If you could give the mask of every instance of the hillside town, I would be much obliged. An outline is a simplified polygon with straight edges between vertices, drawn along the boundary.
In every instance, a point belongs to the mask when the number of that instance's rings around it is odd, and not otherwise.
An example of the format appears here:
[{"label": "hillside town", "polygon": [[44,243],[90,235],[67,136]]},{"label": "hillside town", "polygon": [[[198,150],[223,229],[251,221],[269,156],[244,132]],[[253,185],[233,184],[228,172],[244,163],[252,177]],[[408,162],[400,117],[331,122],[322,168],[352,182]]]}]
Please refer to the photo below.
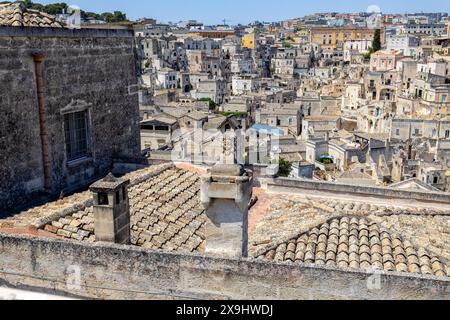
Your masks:
[{"label": "hillside town", "polygon": [[95,14],[57,7],[58,14],[25,1],[0,3],[0,286],[80,298],[125,299],[450,299],[450,13],[387,14],[377,10],[358,13],[318,13],[282,21],[232,25],[226,20],[212,26],[196,20],[164,23],[151,16],[130,22],[122,12]]},{"label": "hillside town", "polygon": [[292,163],[291,177],[399,188],[448,191],[450,184],[450,174],[448,161],[450,126],[447,110],[450,102],[449,53],[449,19],[447,14],[399,15],[376,15],[371,27],[367,27],[367,21],[374,15],[329,13],[314,15],[278,23],[257,23],[236,29],[226,26],[206,27],[201,22],[190,21],[170,26],[153,22],[135,27],[141,74],[140,83],[141,148],[146,151],[150,161],[161,160],[173,150],[181,150],[178,137],[189,135],[198,123],[203,128],[217,128],[227,121],[247,130],[265,130],[271,135],[277,135],[281,145],[274,153]]}]

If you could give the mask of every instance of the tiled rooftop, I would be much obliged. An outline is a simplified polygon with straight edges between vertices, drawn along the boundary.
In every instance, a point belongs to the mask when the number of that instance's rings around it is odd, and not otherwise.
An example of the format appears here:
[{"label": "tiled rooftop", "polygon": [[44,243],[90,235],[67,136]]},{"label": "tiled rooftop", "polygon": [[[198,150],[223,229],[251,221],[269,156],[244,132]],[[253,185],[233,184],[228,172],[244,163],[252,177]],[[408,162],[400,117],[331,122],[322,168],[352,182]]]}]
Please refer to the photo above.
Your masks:
[{"label": "tiled rooftop", "polygon": [[[147,248],[184,251],[190,252],[203,250],[204,240],[203,229],[206,218],[199,197],[199,174],[167,165],[151,166],[151,167],[128,174],[124,177],[131,180],[129,191],[131,222],[131,244]],[[95,242],[93,210],[90,191],[87,191],[43,206],[31,209],[1,222],[0,227],[23,227],[29,225],[40,225],[41,229],[66,239],[91,242]]]},{"label": "tiled rooftop", "polygon": [[259,220],[250,235],[250,254],[255,258],[273,261],[333,266],[338,268],[363,270],[372,269],[433,275],[438,276],[450,276],[450,212],[444,210],[401,207],[388,205],[381,205],[345,200],[306,197],[298,195],[283,195],[283,199],[278,194],[273,194],[263,218]]},{"label": "tiled rooftop", "polygon": [[59,28],[64,26],[61,22],[57,21],[54,17],[48,14],[34,10],[27,9],[23,4],[19,3],[6,3],[4,4],[0,4],[0,26],[39,27],[54,27]]},{"label": "tiled rooftop", "polygon": [[[400,202],[387,199],[361,198],[338,195],[327,197],[315,191],[313,195],[304,194],[270,193],[261,192],[258,201],[249,213],[249,255],[253,258],[287,262],[334,266],[338,268],[362,270],[378,268],[382,270],[450,277],[450,206],[427,204],[416,205],[409,202]],[[133,245],[154,249],[173,250],[188,252],[203,251],[205,243],[205,230],[206,216],[200,202],[200,173],[169,164],[149,167],[123,176],[130,181],[129,192],[131,219],[131,241]],[[69,240],[95,242],[92,195],[87,191],[26,211],[0,221],[0,228],[18,228],[33,225],[50,235]]]},{"label": "tiled rooftop", "polygon": [[371,268],[388,271],[406,272],[428,274],[433,274],[437,276],[450,276],[450,272],[438,257],[431,255],[423,248],[417,249],[407,240],[403,241],[401,237],[395,236],[388,230],[381,228],[375,223],[363,218],[351,217],[343,217],[339,219],[334,219],[310,230],[297,238],[280,244],[274,249],[267,251],[265,255],[260,255],[268,260],[313,263],[319,265],[325,265],[336,266],[344,268],[365,269]]}]

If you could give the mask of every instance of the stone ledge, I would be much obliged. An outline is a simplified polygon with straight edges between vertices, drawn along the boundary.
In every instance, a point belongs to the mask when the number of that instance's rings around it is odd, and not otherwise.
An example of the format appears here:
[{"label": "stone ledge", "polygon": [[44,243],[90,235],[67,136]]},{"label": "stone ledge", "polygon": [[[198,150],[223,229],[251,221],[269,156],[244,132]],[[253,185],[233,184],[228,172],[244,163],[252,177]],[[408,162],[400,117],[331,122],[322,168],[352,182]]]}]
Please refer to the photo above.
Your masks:
[{"label": "stone ledge", "polygon": [[[362,271],[297,263],[277,263],[244,258],[240,259],[213,257],[197,254],[186,254],[149,250],[124,245],[100,243],[90,244],[34,237],[0,234],[0,251],[2,255],[0,262],[0,273],[12,283],[47,289],[69,291],[65,286],[67,276],[65,268],[76,262],[83,271],[82,285],[89,289],[84,296],[91,298],[130,298],[130,294],[141,291],[143,298],[156,298],[156,291],[161,298],[173,297],[174,291],[181,296],[194,293],[204,297],[214,297],[220,299],[235,298],[309,299],[409,299],[449,299],[450,278],[425,275],[403,274],[396,272],[384,272],[373,270]],[[380,276],[381,289],[370,289],[367,284],[374,274]],[[38,270],[33,267],[36,263],[40,264]],[[126,285],[122,280],[124,276],[127,280]],[[150,286],[154,292],[147,292]]]},{"label": "stone ledge", "polygon": [[303,189],[314,190],[318,192],[351,193],[355,195],[366,196],[383,197],[388,198],[409,199],[423,201],[437,202],[450,204],[450,193],[443,193],[419,191],[413,191],[399,190],[377,187],[371,187],[351,185],[341,183],[319,182],[310,180],[282,178],[272,179],[265,179],[267,183],[268,192],[274,191],[276,189],[284,189],[288,188],[297,189]]},{"label": "stone ledge", "polygon": [[58,211],[48,216],[38,219],[32,223],[32,226],[38,228],[36,229],[41,229],[46,225],[61,218],[71,215],[75,213],[93,205],[93,199],[91,198],[82,202],[76,203],[60,211]]},{"label": "stone ledge", "polygon": [[[111,254],[114,256],[127,253],[131,254],[136,258],[145,256],[149,257],[154,256],[161,259],[173,259],[181,263],[192,263],[197,262],[210,270],[223,270],[222,265],[227,265],[230,270],[240,268],[244,266],[257,270],[261,267],[268,266],[280,266],[319,270],[324,270],[355,274],[366,274],[369,272],[347,268],[337,268],[332,266],[302,263],[266,261],[254,258],[222,258],[215,256],[210,256],[196,252],[190,253],[170,252],[161,250],[147,249],[135,246],[126,245],[102,242],[90,243],[70,241],[63,240],[59,238],[52,238],[33,236],[26,234],[21,235],[4,233],[0,232],[0,245],[5,241],[9,241],[17,243],[26,242],[36,245],[42,245],[55,246],[55,248],[67,247],[67,249],[84,251],[87,250],[103,250],[102,253]],[[450,286],[450,277],[439,277],[431,275],[426,275],[388,271],[375,270],[369,274],[375,273],[393,277],[405,278],[416,280],[428,280],[441,282]],[[180,261],[177,259],[185,259]]]},{"label": "stone ledge", "polygon": [[79,29],[57,28],[33,27],[22,27],[0,26],[0,37],[62,37],[79,38],[83,37],[104,38],[115,37],[128,38],[132,39],[134,36],[132,30],[114,29]]}]

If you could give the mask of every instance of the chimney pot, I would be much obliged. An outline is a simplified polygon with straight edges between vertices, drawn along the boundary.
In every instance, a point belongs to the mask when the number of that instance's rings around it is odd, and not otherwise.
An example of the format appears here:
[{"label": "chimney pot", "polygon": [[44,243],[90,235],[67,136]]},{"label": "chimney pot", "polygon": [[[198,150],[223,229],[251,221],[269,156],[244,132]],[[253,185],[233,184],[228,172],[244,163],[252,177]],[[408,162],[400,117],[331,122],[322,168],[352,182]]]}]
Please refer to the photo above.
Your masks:
[{"label": "chimney pot", "polygon": [[130,214],[128,194],[128,186],[130,181],[125,179],[117,178],[111,173],[104,178],[96,182],[90,186],[90,190],[93,194],[94,204],[94,211],[95,235],[96,241],[110,242],[122,244],[130,244]]}]

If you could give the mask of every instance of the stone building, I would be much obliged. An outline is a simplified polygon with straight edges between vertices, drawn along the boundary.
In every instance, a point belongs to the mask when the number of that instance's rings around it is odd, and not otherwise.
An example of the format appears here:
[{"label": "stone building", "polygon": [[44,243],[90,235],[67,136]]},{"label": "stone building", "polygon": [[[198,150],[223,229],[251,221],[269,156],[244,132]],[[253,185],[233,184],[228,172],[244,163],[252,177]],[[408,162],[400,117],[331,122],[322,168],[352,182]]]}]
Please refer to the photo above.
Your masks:
[{"label": "stone building", "polygon": [[[323,48],[334,49],[338,47],[342,47],[346,40],[373,40],[375,30],[369,28],[351,27],[317,27],[312,27],[310,30],[310,43],[316,43],[321,44]],[[384,32],[381,32],[381,42],[384,43]]]},{"label": "stone building", "polygon": [[[97,30],[93,29],[71,30],[63,28],[39,28],[2,26],[0,30],[0,72],[2,79],[0,86],[0,111],[2,122],[0,126],[0,211],[26,202],[31,199],[42,196],[55,195],[81,187],[107,173],[115,162],[136,162],[140,160],[139,115],[134,41],[132,32],[124,30]],[[6,15],[2,10],[0,15],[4,20]]]},{"label": "stone building", "polygon": [[372,40],[347,40],[344,44],[344,60],[345,62],[354,63],[360,63],[362,62],[361,58],[362,54],[366,54],[369,50],[372,44]]},{"label": "stone building", "polygon": [[388,71],[395,70],[397,65],[398,61],[400,61],[404,56],[402,52],[398,50],[381,50],[371,55],[370,66],[370,71]]},{"label": "stone building", "polygon": [[412,35],[406,34],[397,35],[391,36],[387,38],[387,50],[394,50],[401,51],[404,56],[408,56],[415,57],[417,56],[417,51],[420,45],[420,38]]},{"label": "stone building", "polygon": [[[259,191],[257,200],[252,194],[254,177],[238,166],[215,166],[207,172],[203,166],[164,164],[133,172],[119,179],[109,176],[91,186],[91,190],[23,212],[6,220],[0,220],[0,268],[3,282],[12,286],[29,287],[65,295],[72,294],[88,298],[127,299],[212,299],[442,299],[448,298],[448,287],[450,272],[448,242],[450,204],[447,195],[432,191],[413,191],[302,180],[263,178],[264,186]],[[67,286],[74,260],[83,270],[80,276],[80,286]],[[376,290],[368,285],[375,276],[382,285]]]},{"label": "stone building", "polygon": [[192,97],[198,99],[210,99],[217,104],[223,104],[225,96],[227,92],[227,88],[226,83],[221,77],[216,79],[209,79],[198,82],[194,84],[194,88],[191,92]]},{"label": "stone building", "polygon": [[448,118],[436,119],[428,117],[395,117],[392,121],[390,131],[391,139],[394,139],[402,141],[406,141],[410,139],[422,138],[431,139],[443,139],[447,140],[450,139],[450,122]]},{"label": "stone building", "polygon": [[302,140],[306,141],[310,138],[324,138],[331,132],[335,130],[339,130],[341,127],[341,118],[338,116],[329,116],[320,115],[316,116],[307,116],[302,118],[300,122],[300,132]]},{"label": "stone building", "polygon": [[179,127],[178,123],[176,118],[169,115],[162,113],[150,117],[141,122],[140,126],[141,148],[142,150],[147,149],[151,149],[156,150],[164,146],[171,145],[174,138],[175,138],[173,134]]},{"label": "stone building", "polygon": [[365,99],[364,98],[364,89],[362,84],[357,82],[350,82],[348,81],[346,85],[345,91],[342,96],[342,100],[341,111],[348,111],[352,114],[351,110],[357,110],[360,106],[364,104]]},{"label": "stone building", "polygon": [[283,130],[287,134],[291,134],[297,136],[301,133],[301,113],[298,107],[293,104],[269,103],[264,107],[256,110],[256,124],[263,124],[278,128]]},{"label": "stone building", "polygon": [[418,34],[423,35],[444,36],[446,35],[446,28],[445,24],[441,23],[428,23],[424,24],[420,23],[411,23],[403,26],[404,32],[404,33],[417,35]]},{"label": "stone building", "polygon": [[176,71],[168,68],[163,68],[159,70],[158,69],[156,76],[156,89],[176,89],[181,87],[181,83],[180,76],[179,72]]},{"label": "stone building", "polygon": [[232,94],[235,95],[240,95],[245,94],[249,92],[257,92],[259,88],[259,80],[257,76],[255,75],[242,75],[238,76],[236,75],[232,77]]},{"label": "stone building", "polygon": [[381,72],[377,71],[370,71],[366,73],[364,77],[365,93],[365,97],[370,100],[383,101],[390,101],[394,100],[397,92],[397,82],[398,74],[395,70]]}]

